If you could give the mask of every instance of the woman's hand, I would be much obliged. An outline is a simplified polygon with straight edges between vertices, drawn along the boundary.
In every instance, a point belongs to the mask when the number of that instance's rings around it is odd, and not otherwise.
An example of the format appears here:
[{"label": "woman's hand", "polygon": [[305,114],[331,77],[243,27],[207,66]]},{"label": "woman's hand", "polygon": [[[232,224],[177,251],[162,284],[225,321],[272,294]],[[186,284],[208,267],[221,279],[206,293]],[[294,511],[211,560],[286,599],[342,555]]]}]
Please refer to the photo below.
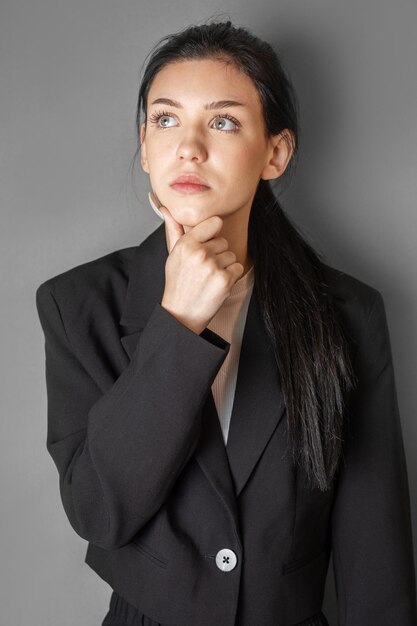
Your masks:
[{"label": "woman's hand", "polygon": [[223,237],[216,236],[224,225],[221,216],[211,216],[185,232],[183,226],[176,221],[166,207],[160,205],[159,209],[164,216],[167,245],[169,254],[165,268],[165,287],[161,305],[172,314],[182,323],[198,334],[202,332],[217,312],[226,298],[230,295],[231,288],[244,273],[244,266],[236,261],[236,254],[228,249],[228,241]]}]

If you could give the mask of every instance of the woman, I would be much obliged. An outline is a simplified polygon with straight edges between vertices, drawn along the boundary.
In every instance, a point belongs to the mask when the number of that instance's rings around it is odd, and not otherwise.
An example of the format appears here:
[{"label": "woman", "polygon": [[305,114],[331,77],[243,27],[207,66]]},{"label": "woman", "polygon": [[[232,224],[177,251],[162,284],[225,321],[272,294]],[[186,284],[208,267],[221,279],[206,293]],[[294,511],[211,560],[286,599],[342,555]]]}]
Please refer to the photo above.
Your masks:
[{"label": "woman", "polygon": [[271,188],[270,180],[279,179],[293,165],[298,145],[296,95],[272,47],[230,21],[193,26],[162,40],[148,62],[139,92],[137,126],[141,162],[165,222],[139,245],[115,251],[46,280],[37,290],[37,306],[45,337],[48,406],[48,449],[59,471],[62,501],[71,526],[89,543],[85,561],[114,589],[103,625],[248,626],[327,625],[321,610],[329,559],[332,554],[341,626],[416,626],[417,620],[412,534],[407,474],[384,301],[377,289],[324,263],[286,217]]}]

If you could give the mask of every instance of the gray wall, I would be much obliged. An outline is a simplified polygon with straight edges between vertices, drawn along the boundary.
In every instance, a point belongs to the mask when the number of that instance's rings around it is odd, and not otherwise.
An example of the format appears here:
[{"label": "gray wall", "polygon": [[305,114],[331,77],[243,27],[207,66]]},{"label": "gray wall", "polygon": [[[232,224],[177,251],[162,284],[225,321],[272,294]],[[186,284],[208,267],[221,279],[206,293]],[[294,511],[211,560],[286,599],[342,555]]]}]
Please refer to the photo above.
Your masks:
[{"label": "gray wall", "polygon": [[[220,10],[277,46],[298,90],[301,108],[302,142],[298,173],[282,199],[290,215],[333,264],[380,289],[385,300],[395,362],[398,393],[409,472],[414,528],[417,536],[417,442],[415,373],[417,369],[417,244],[416,179],[417,163],[417,70],[416,5],[414,0],[368,0],[341,2],[330,0],[264,0],[262,11],[255,2],[151,2],[95,0],[2,0],[0,7],[0,109],[1,305],[1,502],[1,536],[0,625],[98,626],[106,613],[111,590],[83,561],[87,544],[71,528],[60,503],[57,471],[46,451],[46,401],[43,338],[35,309],[35,287],[48,277],[116,249],[139,243],[160,223],[147,204],[147,177],[139,172],[133,189],[127,173],[135,147],[134,117],[140,67],[149,49],[160,37]],[[324,608],[332,625],[336,625],[333,574],[329,571]]]}]

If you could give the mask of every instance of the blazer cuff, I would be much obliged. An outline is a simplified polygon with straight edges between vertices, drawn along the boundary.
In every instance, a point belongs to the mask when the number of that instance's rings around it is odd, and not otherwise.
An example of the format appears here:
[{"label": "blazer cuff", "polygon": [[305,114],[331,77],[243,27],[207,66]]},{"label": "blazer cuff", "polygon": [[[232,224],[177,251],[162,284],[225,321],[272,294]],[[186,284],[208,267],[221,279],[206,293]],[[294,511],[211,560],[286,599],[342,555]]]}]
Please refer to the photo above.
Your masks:
[{"label": "blazer cuff", "polygon": [[[227,354],[230,348],[231,343],[207,327],[199,334],[196,333],[186,326],[181,322],[158,302],[155,306],[153,311],[151,317],[164,324],[168,324],[174,330],[183,334],[184,335],[184,339],[195,340],[195,338],[203,338],[206,344],[208,342]],[[201,344],[201,341],[196,341],[195,344]]]}]

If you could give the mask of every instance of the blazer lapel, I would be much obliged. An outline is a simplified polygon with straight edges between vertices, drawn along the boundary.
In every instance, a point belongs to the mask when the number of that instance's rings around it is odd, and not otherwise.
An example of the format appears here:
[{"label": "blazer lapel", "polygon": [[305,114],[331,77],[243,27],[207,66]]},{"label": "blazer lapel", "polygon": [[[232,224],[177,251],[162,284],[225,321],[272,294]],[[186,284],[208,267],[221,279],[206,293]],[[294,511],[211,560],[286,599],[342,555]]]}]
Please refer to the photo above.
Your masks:
[{"label": "blazer lapel", "polygon": [[234,399],[226,448],[233,477],[237,496],[241,493],[270,438],[286,414],[284,399],[278,379],[278,372],[271,344],[267,336],[261,315],[259,303],[254,285],[248,309],[242,340]]},{"label": "blazer lapel", "polygon": [[[202,412],[202,432],[194,456],[207,478],[224,502],[238,526],[237,497],[242,491],[271,436],[285,414],[285,405],[277,377],[277,370],[272,351],[262,321],[254,284],[243,334],[235,394],[227,443],[225,447],[213,394],[210,388]],[[162,300],[165,282],[165,264],[168,254],[165,236],[165,225],[161,224],[137,248],[131,264],[126,295],[119,323],[122,327],[120,340],[130,359],[156,303]]]}]

